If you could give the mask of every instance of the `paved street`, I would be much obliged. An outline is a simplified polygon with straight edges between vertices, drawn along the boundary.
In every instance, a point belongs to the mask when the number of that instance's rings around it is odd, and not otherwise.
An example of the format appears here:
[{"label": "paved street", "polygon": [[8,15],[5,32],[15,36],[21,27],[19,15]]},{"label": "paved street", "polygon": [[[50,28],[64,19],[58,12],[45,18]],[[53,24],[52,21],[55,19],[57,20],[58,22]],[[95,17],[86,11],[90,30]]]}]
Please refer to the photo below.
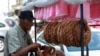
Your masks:
[{"label": "paved street", "polygon": [[0,52],[0,56],[3,56],[3,52]]}]

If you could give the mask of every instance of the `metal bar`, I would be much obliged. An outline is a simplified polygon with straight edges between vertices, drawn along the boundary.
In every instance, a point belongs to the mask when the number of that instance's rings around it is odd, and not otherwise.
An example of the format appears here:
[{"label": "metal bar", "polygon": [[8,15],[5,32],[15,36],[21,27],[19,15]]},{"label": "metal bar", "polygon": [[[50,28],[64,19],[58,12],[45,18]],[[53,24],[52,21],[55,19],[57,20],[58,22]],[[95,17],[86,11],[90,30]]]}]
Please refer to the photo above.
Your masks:
[{"label": "metal bar", "polygon": [[61,51],[65,52],[64,51],[63,45],[60,45]]},{"label": "metal bar", "polygon": [[81,56],[84,56],[84,38],[83,31],[84,27],[83,22],[83,4],[80,4],[80,15],[81,19],[80,20],[81,27],[80,31],[81,29],[80,33],[80,37],[81,49]]},{"label": "metal bar", "polygon": [[34,19],[34,23],[35,31],[35,42],[37,42],[37,38],[36,40],[37,35],[36,32],[37,34],[36,29],[37,26],[36,19]]},{"label": "metal bar", "polygon": [[[37,37],[36,39],[37,35],[36,28],[37,26],[36,19],[34,19],[35,31],[35,42],[37,42]],[[35,56],[37,56],[37,53],[35,51]]]},{"label": "metal bar", "polygon": [[86,56],[89,56],[89,49],[87,44],[86,49]]},{"label": "metal bar", "polygon": [[[36,32],[37,34],[36,29],[37,26],[36,19],[34,19],[34,26],[35,30],[34,28],[35,35],[34,33],[35,38],[35,42],[37,42],[37,37],[36,39],[37,35]],[[33,51],[32,53],[31,51],[30,56],[34,56]],[[35,51],[35,56],[37,56],[37,53]]]}]

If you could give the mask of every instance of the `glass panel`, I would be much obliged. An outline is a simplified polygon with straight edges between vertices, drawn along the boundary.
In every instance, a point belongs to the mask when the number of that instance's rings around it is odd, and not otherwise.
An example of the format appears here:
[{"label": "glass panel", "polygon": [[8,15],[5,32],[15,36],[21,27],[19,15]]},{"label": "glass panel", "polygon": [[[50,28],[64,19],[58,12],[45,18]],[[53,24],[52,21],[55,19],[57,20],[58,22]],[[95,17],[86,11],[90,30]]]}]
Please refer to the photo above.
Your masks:
[{"label": "glass panel", "polygon": [[0,28],[3,27],[5,27],[5,25],[1,23],[0,24]]}]

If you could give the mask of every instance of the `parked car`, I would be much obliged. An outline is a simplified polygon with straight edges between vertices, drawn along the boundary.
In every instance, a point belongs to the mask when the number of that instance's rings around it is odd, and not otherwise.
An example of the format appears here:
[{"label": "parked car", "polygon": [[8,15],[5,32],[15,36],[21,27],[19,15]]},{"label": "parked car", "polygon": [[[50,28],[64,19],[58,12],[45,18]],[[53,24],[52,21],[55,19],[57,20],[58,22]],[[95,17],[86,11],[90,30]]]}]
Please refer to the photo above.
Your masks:
[{"label": "parked car", "polygon": [[3,51],[4,49],[4,39],[6,35],[7,30],[8,30],[16,25],[15,21],[13,19],[7,18],[5,19],[0,19],[0,51]]},{"label": "parked car", "polygon": [[[65,56],[81,56],[81,47],[73,47],[75,46],[68,47],[64,45],[56,45],[48,43],[44,40],[43,35],[43,31],[42,31],[38,34],[37,35],[37,42],[43,45],[51,46],[55,47],[55,48],[60,50],[64,52],[65,54]],[[100,29],[91,28],[92,36],[91,35],[91,40],[88,45],[89,47],[89,56],[99,56],[100,54]],[[86,56],[86,51],[85,49],[84,56]]]}]

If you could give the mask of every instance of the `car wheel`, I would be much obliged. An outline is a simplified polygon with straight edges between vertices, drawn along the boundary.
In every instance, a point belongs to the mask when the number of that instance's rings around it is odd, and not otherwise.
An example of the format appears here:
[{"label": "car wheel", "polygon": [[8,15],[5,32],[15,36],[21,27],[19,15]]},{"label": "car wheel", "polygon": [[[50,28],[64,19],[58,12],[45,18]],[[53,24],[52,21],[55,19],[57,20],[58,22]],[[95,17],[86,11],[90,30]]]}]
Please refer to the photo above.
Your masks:
[{"label": "car wheel", "polygon": [[0,51],[1,53],[4,49],[4,39],[2,38],[0,38]]}]

